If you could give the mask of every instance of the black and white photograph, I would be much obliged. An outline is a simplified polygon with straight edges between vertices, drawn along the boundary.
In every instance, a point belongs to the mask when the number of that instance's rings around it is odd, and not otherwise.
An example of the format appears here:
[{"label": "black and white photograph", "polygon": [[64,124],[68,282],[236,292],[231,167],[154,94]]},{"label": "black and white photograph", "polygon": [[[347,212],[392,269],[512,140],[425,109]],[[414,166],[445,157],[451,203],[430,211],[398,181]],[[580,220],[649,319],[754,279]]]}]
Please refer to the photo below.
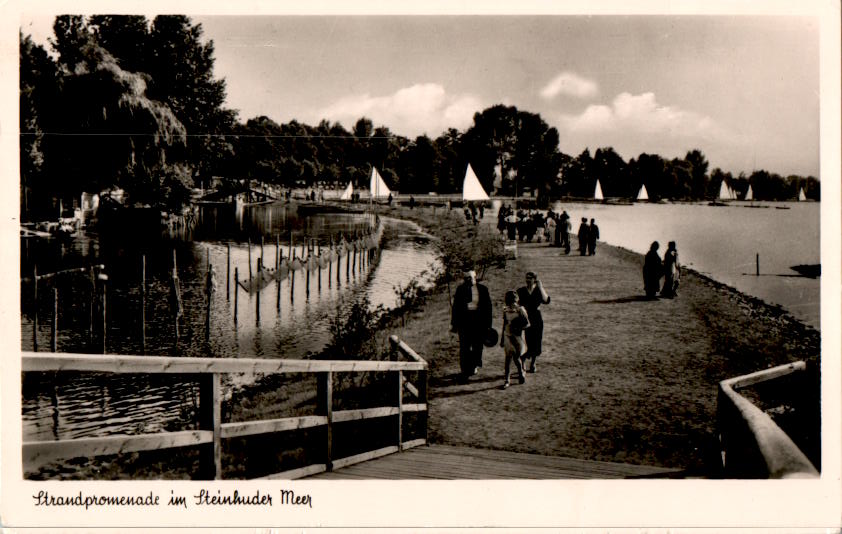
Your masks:
[{"label": "black and white photograph", "polygon": [[[3,66],[19,73],[3,100],[4,233],[3,519],[7,526],[93,526],[101,514],[112,528],[130,521],[139,526],[446,527],[783,527],[820,530],[839,527],[839,259],[839,9],[817,1],[804,4],[737,2],[717,13],[700,12],[687,3],[644,5],[630,12],[558,5],[416,8],[263,5],[233,12],[172,3],[6,8]],[[769,509],[792,507],[779,523]]]}]

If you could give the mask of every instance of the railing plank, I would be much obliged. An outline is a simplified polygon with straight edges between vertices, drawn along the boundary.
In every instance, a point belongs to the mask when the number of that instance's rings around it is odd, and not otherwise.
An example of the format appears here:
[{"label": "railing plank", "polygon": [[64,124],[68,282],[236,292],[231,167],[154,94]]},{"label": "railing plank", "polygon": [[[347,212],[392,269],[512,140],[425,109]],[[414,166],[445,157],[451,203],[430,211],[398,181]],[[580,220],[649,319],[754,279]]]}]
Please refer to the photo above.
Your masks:
[{"label": "railing plank", "polygon": [[416,371],[425,369],[425,364],[418,362],[401,362],[379,361],[267,359],[145,356],[116,356],[112,355],[23,353],[22,360],[22,372],[49,371],[81,371],[115,373],[151,373],[155,374],[228,373],[255,374],[385,371]]},{"label": "railing plank", "polygon": [[399,451],[398,446],[391,446],[383,448],[335,460],[333,463],[333,469],[339,469],[351,465],[376,458],[397,452]]},{"label": "railing plank", "polygon": [[423,363],[425,368],[427,367],[427,362],[420,357],[416,352],[403,341],[393,334],[389,339],[393,349],[398,350],[406,356],[415,362]]},{"label": "railing plank", "polygon": [[302,416],[298,417],[283,418],[257,421],[226,423],[222,424],[221,433],[221,438],[232,438],[260,434],[280,432],[322,426],[327,423],[327,416]]},{"label": "railing plank", "polygon": [[333,422],[335,423],[376,418],[397,415],[400,410],[396,407],[379,407],[375,408],[335,411],[333,414]]},{"label": "railing plank", "polygon": [[24,465],[39,465],[52,460],[79,457],[88,457],[180,447],[207,444],[213,441],[213,431],[199,431],[184,431],[139,435],[117,435],[94,438],[81,438],[69,440],[34,442],[26,442],[22,444]]},{"label": "railing plank", "polygon": [[301,468],[289,470],[274,474],[265,476],[259,478],[265,480],[293,480],[309,476],[327,471],[327,466],[324,464],[313,464]]},{"label": "railing plank", "polygon": [[721,382],[736,390],[777,378],[799,371],[806,371],[806,364],[804,361],[799,361],[759,371],[745,375],[724,380]]},{"label": "railing plank", "polygon": [[408,449],[413,448],[427,444],[426,439],[421,438],[413,440],[407,441],[402,444],[404,450]]},{"label": "railing plank", "polygon": [[412,404],[403,404],[403,412],[419,412],[427,410],[427,404],[423,403],[416,403]]}]

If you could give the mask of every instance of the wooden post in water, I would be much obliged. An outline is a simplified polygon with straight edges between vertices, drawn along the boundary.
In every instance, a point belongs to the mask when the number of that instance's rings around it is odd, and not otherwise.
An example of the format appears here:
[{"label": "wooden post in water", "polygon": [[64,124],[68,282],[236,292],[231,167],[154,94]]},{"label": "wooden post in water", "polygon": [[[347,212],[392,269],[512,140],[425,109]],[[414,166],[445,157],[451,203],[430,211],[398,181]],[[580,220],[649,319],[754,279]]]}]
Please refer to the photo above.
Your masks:
[{"label": "wooden post in water", "polygon": [[756,253],[756,276],[759,276],[760,272],[759,265],[759,253]]},{"label": "wooden post in water", "polygon": [[276,235],[275,252],[275,270],[278,271],[280,267],[280,246],[279,244],[280,238],[279,234]]},{"label": "wooden post in water", "polygon": [[312,259],[312,255],[308,250],[307,262],[304,267],[306,274],[306,285],[305,294],[307,298],[309,298],[310,290],[310,263]]},{"label": "wooden post in water", "polygon": [[276,304],[278,312],[280,312],[281,306],[281,281],[280,270],[283,259],[283,252],[279,250],[279,254],[277,262],[276,280],[277,282],[277,304]]},{"label": "wooden post in water", "polygon": [[141,289],[141,329],[142,353],[145,353],[146,344],[145,325],[146,290],[146,260],[145,255],[142,255]]},{"label": "wooden post in water", "polygon": [[107,315],[106,311],[107,295],[107,276],[102,282],[102,352],[104,355],[107,351]]},{"label": "wooden post in water", "polygon": [[[260,288],[256,292],[256,322],[259,326],[260,318]],[[262,257],[257,259],[257,272],[258,276],[262,279]]]},{"label": "wooden post in water", "polygon": [[227,245],[227,257],[226,280],[226,300],[230,300],[230,269],[231,265],[230,254],[230,242]]},{"label": "wooden post in water", "polygon": [[215,275],[213,267],[208,260],[205,290],[207,299],[206,308],[206,319],[205,323],[206,329],[206,341],[209,340],[210,335],[211,317],[212,299],[214,291],[215,279],[214,281]]},{"label": "wooden post in water", "polygon": [[296,259],[296,253],[293,248],[291,251],[292,256],[292,260],[290,262],[290,302],[293,304],[294,300],[295,270],[292,267]]},{"label": "wooden post in water", "polygon": [[[95,267],[91,266],[88,273],[90,278],[89,295],[89,344],[93,347],[94,331],[94,319],[95,297],[96,282]],[[145,312],[145,306],[144,308],[144,314]]]},{"label": "wooden post in water", "polygon": [[216,373],[199,374],[199,429],[212,432],[212,442],[202,446],[200,465],[203,479],[212,480],[217,480],[221,478],[221,392],[220,375]]},{"label": "wooden post in water", "polygon": [[252,263],[251,246],[251,242],[249,237],[248,239],[248,259],[249,281],[249,287],[253,286],[252,285]]},{"label": "wooden post in water", "polygon": [[352,251],[348,250],[349,246],[346,246],[346,281],[349,281],[350,267],[351,259],[351,255]]},{"label": "wooden post in water", "polygon": [[261,235],[260,240],[260,247],[261,252],[260,256],[262,261],[263,261],[264,255],[264,237],[265,236]]},{"label": "wooden post in water", "polygon": [[33,268],[33,284],[34,288],[33,291],[34,295],[33,300],[34,304],[33,325],[33,351],[37,353],[38,347],[37,337],[38,325],[38,286],[37,263]]},{"label": "wooden post in water", "polygon": [[238,319],[238,294],[239,290],[238,273],[238,269],[239,268],[235,267],[234,286],[235,291],[234,292],[234,323],[236,327]]},{"label": "wooden post in water", "polygon": [[51,352],[55,353],[57,350],[57,332],[58,310],[58,289],[55,287],[53,287],[53,314],[51,328]]}]

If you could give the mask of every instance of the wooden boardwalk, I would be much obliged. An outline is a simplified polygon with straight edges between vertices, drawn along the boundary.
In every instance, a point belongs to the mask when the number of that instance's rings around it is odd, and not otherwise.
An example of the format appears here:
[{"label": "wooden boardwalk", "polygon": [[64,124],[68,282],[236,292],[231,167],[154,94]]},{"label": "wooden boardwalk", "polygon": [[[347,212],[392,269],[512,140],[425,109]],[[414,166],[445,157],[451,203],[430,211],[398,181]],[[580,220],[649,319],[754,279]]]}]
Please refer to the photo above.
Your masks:
[{"label": "wooden boardwalk", "polygon": [[594,461],[504,451],[442,445],[430,445],[416,448],[360,463],[331,472],[320,473],[309,478],[314,479],[347,480],[371,480],[380,479],[393,480],[424,479],[431,480],[510,479],[610,479],[635,478],[676,478],[682,476],[682,470],[618,463]]}]

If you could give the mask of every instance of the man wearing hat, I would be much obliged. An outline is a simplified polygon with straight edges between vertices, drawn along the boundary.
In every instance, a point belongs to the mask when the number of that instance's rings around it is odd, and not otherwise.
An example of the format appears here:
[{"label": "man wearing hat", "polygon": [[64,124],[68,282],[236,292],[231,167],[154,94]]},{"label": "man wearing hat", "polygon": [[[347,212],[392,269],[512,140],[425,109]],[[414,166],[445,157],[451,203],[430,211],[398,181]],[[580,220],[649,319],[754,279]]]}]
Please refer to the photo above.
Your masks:
[{"label": "man wearing hat", "polygon": [[478,372],[478,368],[482,366],[483,341],[492,323],[492,306],[488,288],[476,282],[476,272],[472,269],[468,269],[463,272],[463,283],[456,289],[453,299],[451,325],[451,331],[458,333],[460,346],[460,361],[461,373],[464,380]]}]

